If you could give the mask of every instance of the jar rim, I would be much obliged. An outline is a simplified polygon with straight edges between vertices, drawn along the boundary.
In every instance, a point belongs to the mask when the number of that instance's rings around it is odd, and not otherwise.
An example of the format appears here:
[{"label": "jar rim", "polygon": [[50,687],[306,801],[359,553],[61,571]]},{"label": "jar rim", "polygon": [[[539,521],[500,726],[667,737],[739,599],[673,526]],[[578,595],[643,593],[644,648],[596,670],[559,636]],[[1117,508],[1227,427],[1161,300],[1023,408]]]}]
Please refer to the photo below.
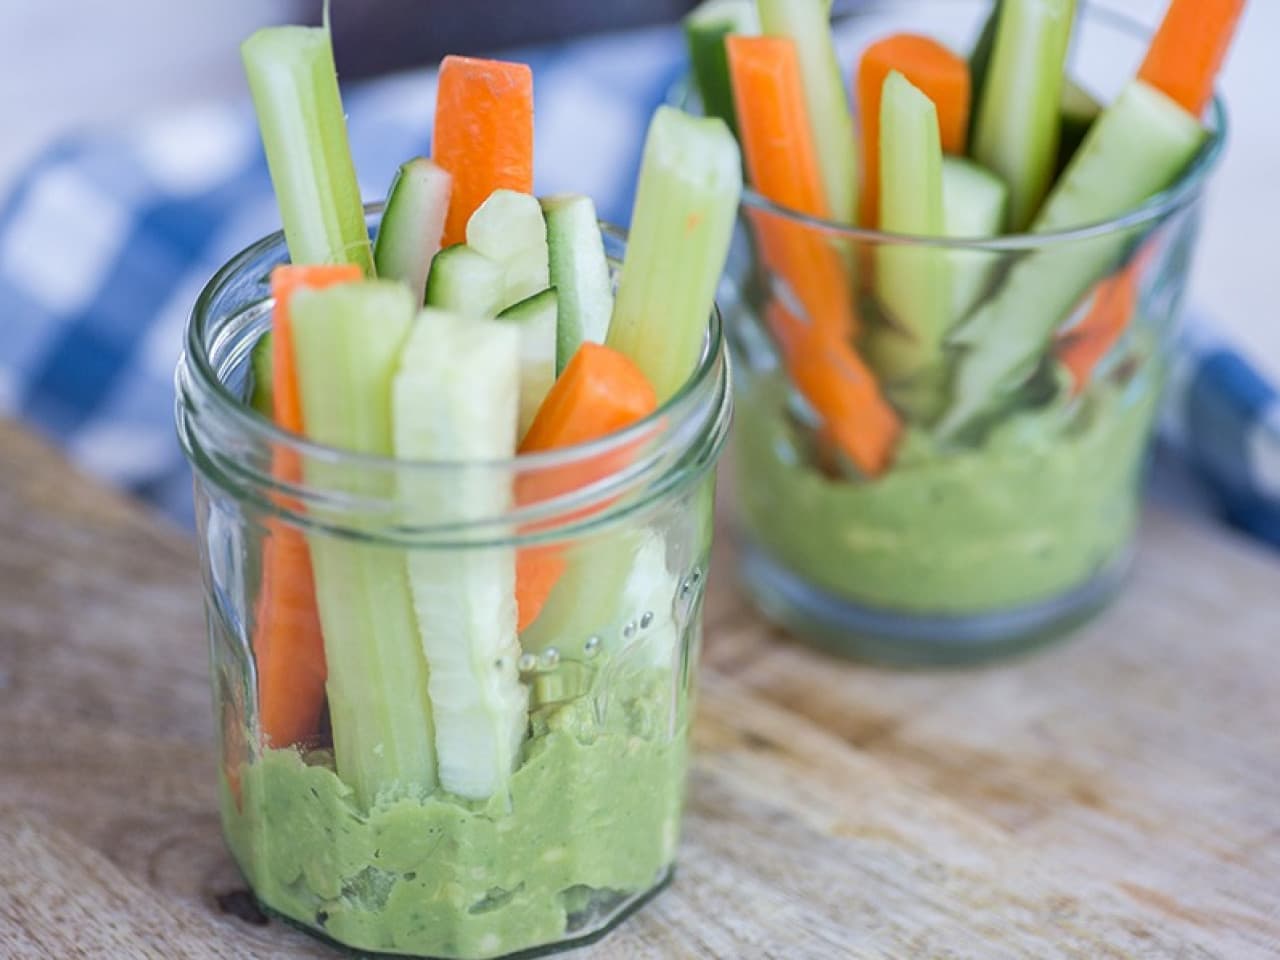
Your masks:
[{"label": "jar rim", "polygon": [[[749,186],[743,188],[743,209],[758,212],[841,239],[865,244],[929,246],[944,249],[999,253],[1025,252],[1128,232],[1145,225],[1163,221],[1196,200],[1222,159],[1230,132],[1229,117],[1225,101],[1216,94],[1209,109],[1209,137],[1189,166],[1174,183],[1137,206],[1115,217],[1074,227],[1040,233],[1022,232],[987,238],[937,237],[897,233],[853,226],[807,214],[771,201]],[[1149,38],[1152,32],[1128,14],[1095,3],[1082,4],[1082,14],[1116,28],[1135,38]],[[836,21],[850,21],[877,9],[893,9],[902,0],[864,0],[854,9],[836,10]]]},{"label": "jar rim", "polygon": [[[504,470],[515,472],[550,470],[604,457],[635,446],[697,414],[702,393],[724,376],[724,329],[719,307],[714,304],[708,321],[703,352],[693,372],[676,393],[647,416],[624,429],[586,443],[496,460],[445,461],[408,459],[358,452],[324,444],[284,429],[235,396],[215,370],[209,351],[209,329],[217,296],[254,263],[285,244],[282,229],[260,239],[231,257],[202,288],[186,325],[185,346],[178,373],[191,372],[200,388],[215,400],[218,411],[249,436],[316,462],[379,470],[413,471]],[[625,244],[627,233],[616,225],[601,222],[602,232],[613,241]],[[380,216],[385,205],[382,201],[364,204],[365,218]],[[244,312],[256,306],[250,303],[241,307]],[[269,302],[268,295],[258,305]]]}]

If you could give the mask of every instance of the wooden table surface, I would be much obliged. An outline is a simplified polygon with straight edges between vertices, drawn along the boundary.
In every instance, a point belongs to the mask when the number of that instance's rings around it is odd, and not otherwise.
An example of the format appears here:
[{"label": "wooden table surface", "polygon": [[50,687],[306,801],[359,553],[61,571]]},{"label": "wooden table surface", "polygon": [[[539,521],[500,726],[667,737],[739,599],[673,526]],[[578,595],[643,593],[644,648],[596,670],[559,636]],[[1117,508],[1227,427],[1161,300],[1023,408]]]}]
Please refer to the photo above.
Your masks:
[{"label": "wooden table surface", "polygon": [[[571,955],[612,958],[1055,957],[1272,957],[1280,955],[1280,563],[1228,537],[1157,514],[1149,519],[1138,577],[1122,603],[1075,641],[1000,667],[962,672],[890,673],[838,662],[793,644],[753,616],[732,587],[730,547],[722,537],[708,605],[708,634],[685,843],[675,884],[600,946]],[[39,442],[0,422],[0,864],[0,957],[327,957],[331,951],[254,911],[219,836],[199,578],[191,541],[72,472]]]}]

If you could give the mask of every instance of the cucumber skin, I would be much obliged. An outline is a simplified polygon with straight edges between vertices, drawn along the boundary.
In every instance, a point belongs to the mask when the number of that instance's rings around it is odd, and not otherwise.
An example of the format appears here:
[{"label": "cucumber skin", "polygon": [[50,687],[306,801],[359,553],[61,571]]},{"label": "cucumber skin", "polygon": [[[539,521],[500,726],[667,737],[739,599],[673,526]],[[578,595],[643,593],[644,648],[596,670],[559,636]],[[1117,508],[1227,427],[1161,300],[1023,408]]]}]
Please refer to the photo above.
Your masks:
[{"label": "cucumber skin", "polygon": [[502,310],[504,273],[500,265],[462,243],[441,251],[434,258],[428,279],[425,298],[427,306],[464,315],[492,319]]},{"label": "cucumber skin", "polygon": [[[1008,400],[1034,371],[1058,327],[1094,284],[1112,269],[1138,237],[1131,231],[1090,237],[1027,254],[1012,267],[1001,289],[967,321],[954,342],[962,349],[956,368],[951,405],[937,429],[942,437],[954,437]],[[1163,94],[1140,81],[1133,82],[1101,116],[1046,203],[1033,232],[1054,232],[1101,222],[1125,214],[1173,184],[1203,147],[1208,135],[1199,121]]]},{"label": "cucumber skin", "polygon": [[737,116],[730,79],[725,39],[728,35],[759,33],[754,0],[708,0],[684,18],[684,31],[695,83],[700,94],[704,115],[721,118],[737,137]]},{"label": "cucumber skin", "polygon": [[558,295],[556,374],[560,374],[583,342],[605,343],[613,313],[612,280],[594,203],[586,196],[548,197],[541,201],[547,228],[550,282]]},{"label": "cucumber skin", "polygon": [[440,249],[451,190],[452,176],[430,160],[419,157],[405,163],[398,169],[390,189],[373,248],[374,262],[377,276],[406,283],[418,304],[423,303],[432,260]]}]

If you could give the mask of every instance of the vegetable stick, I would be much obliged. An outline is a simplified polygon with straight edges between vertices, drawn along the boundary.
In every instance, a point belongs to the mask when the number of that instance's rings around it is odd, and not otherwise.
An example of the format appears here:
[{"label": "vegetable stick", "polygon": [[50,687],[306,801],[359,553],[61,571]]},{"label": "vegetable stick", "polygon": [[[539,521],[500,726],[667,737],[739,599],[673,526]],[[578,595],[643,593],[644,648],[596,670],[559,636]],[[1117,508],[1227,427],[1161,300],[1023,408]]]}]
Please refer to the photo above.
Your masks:
[{"label": "vegetable stick", "polygon": [[533,189],[533,80],[527,64],[449,56],[443,59],[439,73],[432,158],[455,178],[445,230],[444,245],[449,246],[466,241],[466,226],[473,213],[498,188],[529,194]]},{"label": "vegetable stick", "polygon": [[795,45],[802,74],[802,85],[811,140],[815,146],[829,217],[839,223],[854,225],[858,209],[857,145],[852,115],[835,48],[830,22],[831,0],[757,0],[762,28],[769,36],[790,38]]},{"label": "vegetable stick", "polygon": [[756,0],[706,0],[684,18],[684,30],[694,82],[701,98],[704,115],[722,119],[733,133],[737,135],[737,122],[729,77],[725,41],[726,36],[733,34],[757,35],[760,31]]},{"label": "vegetable stick", "polygon": [[349,143],[334,62],[330,35],[327,28],[271,27],[259,30],[242,45],[242,54],[291,259],[296,264],[356,263],[367,275],[373,272],[372,252]]},{"label": "vegetable stick", "polygon": [[1099,284],[1088,312],[1078,325],[1059,338],[1056,349],[1058,359],[1072,375],[1072,395],[1079,395],[1089,383],[1098,365],[1120,339],[1128,327],[1137,307],[1139,282],[1141,275],[1140,265],[1135,262],[1121,272],[1110,277]]},{"label": "vegetable stick", "polygon": [[[252,644],[258,673],[259,721],[265,742],[278,748],[298,744],[317,733],[325,696],[324,687],[327,674],[321,629],[316,606],[310,557],[304,536],[296,527],[269,518],[263,549],[262,580],[256,609]],[[293,356],[293,341],[289,309],[290,299],[299,288],[317,289],[362,279],[362,270],[354,264],[327,266],[281,266],[272,271],[271,282],[274,300],[272,349],[273,419],[281,428],[300,435],[304,430]],[[273,476],[288,483],[301,480],[301,468],[294,451],[279,449],[273,455]]]},{"label": "vegetable stick", "polygon": [[[657,410],[658,400],[654,389],[638,366],[616,349],[584,341],[550,391],[519,448],[521,454],[535,453],[589,443],[630,426]],[[521,477],[517,487],[518,502],[526,505],[555,498],[600,480],[624,466],[628,452],[616,450],[588,462]],[[559,547],[522,548],[517,557],[517,594],[520,631],[535,620],[566,566]]]},{"label": "vegetable stick", "polygon": [[941,147],[946,154],[964,155],[967,141],[971,99],[970,73],[966,61],[933,39],[919,35],[903,33],[887,37],[869,46],[863,54],[858,70],[858,104],[861,117],[864,179],[862,192],[861,223],[868,228],[878,224],[881,96],[885,81],[891,73],[897,71],[932,100],[937,110]]},{"label": "vegetable stick", "polygon": [[606,343],[635,362],[663,403],[678,393],[696,370],[705,348],[708,322],[714,306],[714,296],[726,264],[737,218],[742,186],[742,158],[737,142],[722,121],[714,118],[695,118],[665,105],[655,111],[646,136],[629,237],[618,284],[618,291]]},{"label": "vegetable stick", "polygon": [[1031,224],[1053,184],[1060,137],[1060,110],[1065,79],[1065,64],[1076,12],[1076,0],[1005,0],[1001,7],[991,58],[977,111],[971,156],[1006,182],[1010,188],[1010,229],[1015,232],[1025,231]]},{"label": "vegetable stick", "polygon": [[1216,79],[1233,38],[1246,0],[1172,0],[1161,26],[1154,37],[1138,76],[1173,99],[1194,116],[1200,117],[1211,100]]},{"label": "vegetable stick", "polygon": [[871,371],[846,341],[830,336],[817,326],[806,324],[775,298],[767,308],[767,322],[778,337],[791,378],[800,393],[814,409],[823,423],[823,433],[868,477],[878,477],[890,467],[903,428],[899,417],[883,396]]},{"label": "vegetable stick", "polygon": [[[830,212],[824,198],[817,153],[805,106],[797,48],[789,38],[731,36],[726,39],[731,77],[738,109],[740,135],[750,179],[760,194],[781,206],[817,217],[828,217]],[[854,335],[857,326],[850,280],[837,250],[819,230],[765,213],[753,215],[766,261],[790,285],[812,322],[846,337]]]}]

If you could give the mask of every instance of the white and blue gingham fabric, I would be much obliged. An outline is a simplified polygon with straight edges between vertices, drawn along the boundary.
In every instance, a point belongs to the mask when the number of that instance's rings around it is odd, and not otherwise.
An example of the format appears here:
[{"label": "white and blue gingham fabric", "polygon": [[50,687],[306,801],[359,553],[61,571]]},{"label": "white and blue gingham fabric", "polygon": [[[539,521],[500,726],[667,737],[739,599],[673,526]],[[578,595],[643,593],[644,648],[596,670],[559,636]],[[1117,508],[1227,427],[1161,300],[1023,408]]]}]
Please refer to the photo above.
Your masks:
[{"label": "white and blue gingham fabric", "polygon": [[[278,226],[278,215],[248,98],[234,105],[209,105],[130,130],[68,140],[52,147],[23,175],[0,205],[0,415],[14,416],[51,437],[84,469],[155,504],[183,523],[190,520],[190,479],[172,428],[172,376],[185,320],[204,281],[233,253]],[[648,116],[683,72],[683,46],[677,31],[665,27],[507,54],[531,63],[536,78],[538,191],[572,190],[593,195],[605,220],[626,223]],[[1196,326],[1182,347],[1164,435],[1218,496],[1225,517],[1280,546],[1280,397],[1241,357]],[[435,74],[426,71],[347,89],[350,138],[365,197],[380,197],[401,161],[428,152],[435,93]]]}]

